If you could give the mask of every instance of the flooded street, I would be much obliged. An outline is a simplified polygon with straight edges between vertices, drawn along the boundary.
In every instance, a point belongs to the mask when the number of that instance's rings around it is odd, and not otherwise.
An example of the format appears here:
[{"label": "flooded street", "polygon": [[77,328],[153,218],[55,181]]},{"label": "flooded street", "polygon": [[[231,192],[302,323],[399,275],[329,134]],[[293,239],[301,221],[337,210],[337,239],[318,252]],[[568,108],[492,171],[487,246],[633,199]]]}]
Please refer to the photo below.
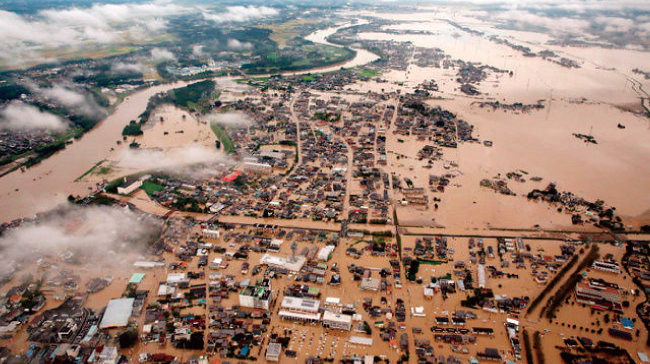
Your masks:
[{"label": "flooded street", "polygon": [[[185,86],[187,82],[177,82],[152,87],[133,93],[117,106],[114,112],[92,130],[64,150],[23,172],[17,171],[0,178],[1,201],[3,208],[0,212],[0,221],[9,221],[22,217],[31,217],[37,212],[49,209],[65,201],[70,194],[84,196],[96,188],[95,182],[99,182],[110,175],[97,179],[86,178],[79,181],[75,181],[95,165],[105,159],[117,159],[123,151],[128,149],[128,143],[116,144],[122,140],[122,129],[132,120],[136,120],[144,110],[150,97],[158,93]],[[344,67],[354,67],[369,63],[379,58],[376,54],[367,51],[354,49],[358,52],[355,58],[343,64],[330,67],[286,74],[321,73],[334,71]],[[307,38],[314,42],[337,46],[326,41],[326,37],[347,25],[320,30]],[[155,136],[165,132],[161,129],[150,135],[145,135],[144,140],[145,146],[161,146]],[[214,144],[214,136],[197,130],[197,134],[189,137],[193,143],[194,137],[210,144]],[[185,135],[180,139],[171,132],[169,140],[177,139],[178,143],[172,142],[169,146],[182,145],[188,141]],[[232,78],[227,77],[222,79],[215,79],[216,83],[232,87]]]}]

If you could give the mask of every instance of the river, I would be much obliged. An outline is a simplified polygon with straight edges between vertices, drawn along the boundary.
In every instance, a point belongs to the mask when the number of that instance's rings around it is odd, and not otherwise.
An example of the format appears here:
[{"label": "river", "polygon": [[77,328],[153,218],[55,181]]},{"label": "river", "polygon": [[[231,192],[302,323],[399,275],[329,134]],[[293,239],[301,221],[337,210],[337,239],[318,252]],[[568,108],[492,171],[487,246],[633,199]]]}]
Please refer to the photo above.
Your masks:
[{"label": "river", "polygon": [[[117,106],[114,112],[81,138],[62,151],[23,172],[17,171],[0,178],[0,221],[9,221],[23,217],[30,217],[39,212],[47,210],[65,201],[68,195],[85,195],[97,187],[93,183],[74,181],[99,162],[117,150],[128,148],[127,143],[117,145],[117,141],[122,139],[121,133],[125,125],[137,118],[145,109],[150,97],[158,93],[185,86],[189,82],[176,82],[150,87],[133,93]],[[310,73],[323,73],[345,68],[354,67],[369,63],[380,57],[363,49],[353,49],[358,53],[352,60],[333,66],[294,72],[284,73],[288,75]],[[326,41],[327,37],[340,29],[353,25],[349,23],[340,26],[332,27],[311,33],[307,38],[313,42],[341,47]],[[225,83],[233,80],[228,77],[214,79],[215,81]]]}]

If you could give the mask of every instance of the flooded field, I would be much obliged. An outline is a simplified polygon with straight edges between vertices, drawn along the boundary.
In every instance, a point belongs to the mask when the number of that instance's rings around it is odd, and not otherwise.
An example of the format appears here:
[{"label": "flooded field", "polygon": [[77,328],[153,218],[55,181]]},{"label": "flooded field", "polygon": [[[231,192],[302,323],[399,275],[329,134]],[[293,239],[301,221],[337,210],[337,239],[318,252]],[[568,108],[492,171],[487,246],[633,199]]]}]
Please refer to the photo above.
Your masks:
[{"label": "flooded field", "polygon": [[[452,80],[454,71],[440,68],[422,68],[412,64],[404,71],[392,71],[383,75],[391,84],[369,82],[352,86],[358,90],[408,90],[429,79],[438,81],[439,91],[432,94],[443,98],[428,103],[450,110],[476,127],[475,131],[477,139],[493,141],[493,147],[487,148],[479,144],[463,144],[456,150],[446,150],[445,159],[459,165],[454,185],[441,198],[439,211],[431,212],[412,207],[398,208],[404,222],[409,223],[471,229],[475,227],[514,227],[529,228],[537,224],[547,228],[570,225],[567,216],[556,213],[552,207],[528,202],[524,196],[534,188],[543,189],[549,182],[555,182],[562,188],[592,200],[601,199],[616,207],[618,213],[631,219],[647,214],[650,200],[644,188],[650,183],[648,144],[644,142],[650,133],[650,126],[647,117],[622,109],[629,107],[637,111],[640,107],[639,96],[628,79],[641,60],[650,61],[648,53],[623,50],[562,48],[562,52],[584,62],[581,68],[572,69],[554,64],[539,58],[526,57],[504,45],[495,44],[486,38],[462,32],[443,21],[428,21],[422,20],[388,27],[392,29],[428,31],[427,35],[374,33],[360,33],[360,39],[408,41],[419,47],[439,48],[452,57],[493,66],[514,72],[512,76],[504,75],[490,76],[478,86],[482,94],[475,97],[464,96]],[[500,196],[479,186],[480,180],[516,170],[523,170],[543,178],[542,182],[509,183],[518,196]],[[415,175],[422,188],[429,174],[415,159],[416,148],[403,149],[392,138],[395,153],[411,156],[406,160],[393,160],[392,164],[401,175]],[[498,101],[502,103],[536,103],[542,99],[545,109],[525,113],[478,107],[478,101]],[[573,133],[591,134],[599,144],[587,144],[574,137]],[[404,20],[406,16],[378,14],[382,18]],[[535,50],[532,41],[542,41],[522,34],[522,38]],[[417,146],[425,145],[408,138],[405,144]],[[517,37],[519,32],[510,32],[508,36]]]}]

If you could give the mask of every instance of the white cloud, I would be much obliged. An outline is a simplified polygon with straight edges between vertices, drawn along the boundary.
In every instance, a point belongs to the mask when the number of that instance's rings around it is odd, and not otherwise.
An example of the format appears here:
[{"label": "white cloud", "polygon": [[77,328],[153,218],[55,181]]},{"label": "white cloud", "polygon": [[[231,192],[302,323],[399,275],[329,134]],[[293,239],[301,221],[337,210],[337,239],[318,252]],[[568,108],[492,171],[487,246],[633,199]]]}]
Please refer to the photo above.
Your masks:
[{"label": "white cloud", "polygon": [[169,61],[175,61],[177,60],[174,54],[170,51],[165,49],[157,48],[153,48],[151,51],[151,58],[154,63],[157,63]]},{"label": "white cloud", "polygon": [[137,74],[144,73],[145,68],[142,64],[136,63],[115,62],[111,64],[111,73],[115,75],[133,75]]},{"label": "white cloud", "polygon": [[232,6],[226,8],[226,11],[218,13],[203,12],[204,18],[218,23],[229,22],[242,22],[255,20],[267,17],[274,16],[279,14],[278,10],[274,8],[263,6],[259,7],[251,6]]},{"label": "white cloud", "polygon": [[74,47],[92,43],[106,44],[152,36],[163,29],[166,25],[165,17],[185,12],[191,9],[186,7],[167,2],[153,2],[141,4],[96,4],[87,8],[74,7],[65,9],[49,9],[41,11],[29,18],[12,12],[0,10],[0,62],[11,65],[19,65],[25,62],[40,62],[44,60],[38,55],[39,51],[47,48]]},{"label": "white cloud", "polygon": [[212,113],[205,116],[205,118],[208,122],[228,126],[246,126],[251,125],[253,121],[248,115],[244,113],[239,111],[234,112],[220,113]]},{"label": "white cloud", "polygon": [[166,151],[158,149],[128,149],[123,152],[119,159],[118,164],[120,167],[138,170],[175,170],[181,167],[199,164],[206,164],[223,163],[228,159],[225,155],[215,149],[197,146],[188,146],[190,147],[174,148]]},{"label": "white cloud", "polygon": [[0,263],[5,267],[14,262],[33,262],[43,256],[55,256],[67,252],[72,252],[83,262],[93,261],[99,264],[118,264],[131,254],[134,259],[138,254],[143,252],[145,247],[141,243],[154,236],[156,231],[160,230],[160,223],[149,217],[126,210],[108,207],[85,207],[67,206],[57,210],[38,222],[26,224],[18,228],[10,230],[0,239],[0,248],[2,252]]},{"label": "white cloud", "polygon": [[227,47],[231,50],[238,51],[245,51],[250,50],[253,48],[253,44],[249,42],[240,42],[239,40],[235,39],[228,39],[227,43]]},{"label": "white cloud", "polygon": [[89,94],[80,92],[73,89],[71,85],[56,84],[51,87],[40,87],[34,84],[27,84],[34,94],[45,98],[57,105],[65,107],[75,113],[87,116],[97,116],[103,114],[105,110],[96,103],[96,102]]},{"label": "white cloud", "polygon": [[0,129],[6,129],[14,131],[28,131],[41,130],[62,131],[67,128],[67,123],[59,117],[50,113],[41,111],[32,105],[28,105],[18,101],[14,101],[4,108],[0,110]]},{"label": "white cloud", "polygon": [[205,46],[201,45],[193,45],[192,48],[192,53],[194,56],[199,58],[204,56],[203,47]]}]

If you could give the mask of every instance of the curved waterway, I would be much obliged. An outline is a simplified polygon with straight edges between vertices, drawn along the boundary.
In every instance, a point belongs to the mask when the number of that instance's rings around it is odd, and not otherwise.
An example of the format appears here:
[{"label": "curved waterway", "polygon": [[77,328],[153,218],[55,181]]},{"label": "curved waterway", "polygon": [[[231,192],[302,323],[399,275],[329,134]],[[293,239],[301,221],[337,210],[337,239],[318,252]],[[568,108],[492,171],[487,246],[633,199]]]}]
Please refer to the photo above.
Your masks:
[{"label": "curved waterway", "polygon": [[[74,181],[114,151],[114,149],[127,148],[124,144],[117,145],[117,141],[122,139],[121,131],[131,120],[135,120],[145,109],[150,97],[158,93],[185,86],[189,82],[177,82],[150,87],[133,93],[117,106],[114,112],[100,123],[92,130],[60,152],[23,172],[16,171],[0,178],[0,223],[23,217],[30,217],[38,212],[47,210],[63,202],[70,195],[86,195],[97,187],[91,183]],[[367,64],[379,58],[376,54],[362,49],[354,49],[357,55],[351,60],[337,65],[297,72],[287,72],[286,75],[329,72],[338,70],[342,67],[348,68]],[[341,47],[325,40],[340,29],[353,25],[350,23],[314,32],[306,38],[312,42]],[[215,78],[215,81],[225,83],[234,79],[230,77]]]}]

